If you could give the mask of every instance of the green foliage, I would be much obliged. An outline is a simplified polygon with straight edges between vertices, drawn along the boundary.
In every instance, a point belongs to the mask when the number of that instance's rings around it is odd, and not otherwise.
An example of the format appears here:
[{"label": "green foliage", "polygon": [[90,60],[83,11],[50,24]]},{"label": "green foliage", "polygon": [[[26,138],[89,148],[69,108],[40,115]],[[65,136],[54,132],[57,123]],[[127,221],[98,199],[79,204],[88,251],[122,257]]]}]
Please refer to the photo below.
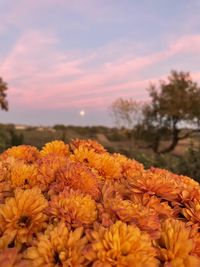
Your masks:
[{"label": "green foliage", "polygon": [[9,147],[23,144],[24,142],[24,137],[22,133],[17,133],[15,129],[13,124],[8,124],[10,125],[0,125],[0,152],[2,152]]},{"label": "green foliage", "polygon": [[199,119],[199,109],[197,105],[200,100],[200,90],[196,83],[192,81],[189,72],[182,72],[172,71],[169,77],[167,82],[163,81],[160,81],[159,88],[158,90],[155,85],[151,85],[148,90],[151,98],[151,115],[155,117],[156,122],[161,123],[156,120],[161,119],[162,124],[171,126],[174,121],[180,122],[181,121],[190,121],[194,119]]},{"label": "green foliage", "polygon": [[116,142],[126,141],[127,139],[127,132],[130,132],[130,130],[128,130],[124,129],[126,130],[121,129],[113,128],[107,133],[107,137],[109,141]]},{"label": "green foliage", "polygon": [[10,130],[10,142],[11,146],[13,146],[22,145],[24,141],[24,137],[23,133],[17,134],[15,130],[11,129],[13,130]]},{"label": "green foliage", "polygon": [[146,169],[150,168],[151,166],[155,166],[155,159],[152,153],[147,153],[140,151],[131,151],[133,152],[129,153],[132,158],[143,164]]},{"label": "green foliage", "polygon": [[7,135],[5,131],[2,131],[2,129],[0,129],[0,152],[2,152],[10,146],[10,139],[8,135]]},{"label": "green foliage", "polygon": [[180,174],[182,174],[193,178],[199,181],[200,181],[200,147],[198,148],[194,148],[193,146],[189,148],[186,154],[182,157],[180,159],[177,166],[177,172]]},{"label": "green foliage", "polygon": [[58,130],[66,130],[66,126],[62,124],[57,124],[53,126],[53,129]]}]

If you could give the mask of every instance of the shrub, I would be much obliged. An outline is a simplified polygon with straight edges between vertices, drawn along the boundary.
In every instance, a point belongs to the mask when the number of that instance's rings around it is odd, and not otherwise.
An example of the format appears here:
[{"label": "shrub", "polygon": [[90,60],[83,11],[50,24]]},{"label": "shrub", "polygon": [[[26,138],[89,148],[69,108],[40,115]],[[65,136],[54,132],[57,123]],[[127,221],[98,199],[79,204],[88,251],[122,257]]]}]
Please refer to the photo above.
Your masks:
[{"label": "shrub", "polygon": [[190,147],[184,157],[181,157],[178,163],[177,170],[178,173],[186,175],[192,177],[197,180],[200,181],[200,147],[198,148]]}]

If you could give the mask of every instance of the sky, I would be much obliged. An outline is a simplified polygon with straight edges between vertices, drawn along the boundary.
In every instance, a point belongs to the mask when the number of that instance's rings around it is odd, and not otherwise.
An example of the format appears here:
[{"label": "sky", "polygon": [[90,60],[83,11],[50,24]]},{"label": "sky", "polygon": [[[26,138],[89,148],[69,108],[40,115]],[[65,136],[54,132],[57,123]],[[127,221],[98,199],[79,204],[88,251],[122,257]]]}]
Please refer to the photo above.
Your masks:
[{"label": "sky", "polygon": [[[0,121],[4,123],[12,123],[34,125],[52,125],[56,124],[77,125],[113,125],[113,120],[109,113],[109,107],[119,96],[126,99],[131,98],[140,101],[148,101],[147,88],[151,82],[156,83],[161,79],[166,79],[172,69],[184,71],[190,71],[192,78],[200,83],[200,0],[192,0],[79,0],[0,0],[0,75],[8,84],[8,90],[9,112],[1,111]],[[79,111],[84,111],[85,115],[81,116]]]}]

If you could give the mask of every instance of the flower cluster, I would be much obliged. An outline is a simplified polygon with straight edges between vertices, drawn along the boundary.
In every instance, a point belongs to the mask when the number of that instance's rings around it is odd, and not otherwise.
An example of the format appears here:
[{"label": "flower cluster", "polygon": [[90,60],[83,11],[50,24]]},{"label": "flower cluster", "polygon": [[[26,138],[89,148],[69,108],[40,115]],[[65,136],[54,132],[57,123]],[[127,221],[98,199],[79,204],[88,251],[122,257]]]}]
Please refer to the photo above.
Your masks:
[{"label": "flower cluster", "polygon": [[67,144],[62,141],[54,141],[46,144],[40,151],[35,147],[24,145],[10,148],[0,155],[0,266],[7,267],[79,267],[83,266],[104,267],[127,267],[131,266],[144,267],[200,267],[200,184],[189,177],[174,174],[168,171],[156,168],[144,169],[143,165],[136,161],[119,154],[112,154],[106,151],[103,146],[92,140],[80,140],[76,139]]}]

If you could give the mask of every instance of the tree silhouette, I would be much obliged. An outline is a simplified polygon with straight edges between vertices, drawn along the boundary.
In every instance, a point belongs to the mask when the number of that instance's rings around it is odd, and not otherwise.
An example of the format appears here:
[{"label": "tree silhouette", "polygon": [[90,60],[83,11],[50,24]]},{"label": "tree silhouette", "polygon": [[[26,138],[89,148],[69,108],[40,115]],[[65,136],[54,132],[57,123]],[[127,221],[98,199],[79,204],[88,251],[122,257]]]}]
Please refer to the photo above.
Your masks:
[{"label": "tree silhouette", "polygon": [[118,127],[125,127],[131,129],[136,125],[140,123],[142,119],[143,108],[143,104],[130,98],[128,99],[118,98],[113,102],[109,108],[110,112],[110,113],[114,119],[115,123]]},{"label": "tree silhouette", "polygon": [[[192,79],[189,72],[182,72],[172,71],[168,77],[168,81],[160,81],[158,88],[154,85],[150,85],[148,89],[151,101],[144,112],[144,118],[145,118],[143,123],[151,136],[154,137],[154,141],[153,148],[155,152],[162,153],[166,153],[172,151],[176,146],[180,140],[187,138],[195,131],[199,131],[200,121],[200,87]],[[170,141],[168,146],[160,149],[160,144],[163,139],[168,139]],[[190,128],[187,130],[183,129],[185,128]]]},{"label": "tree silhouette", "polygon": [[[150,103],[143,105],[139,104],[134,100],[125,100],[120,98],[113,102],[111,108],[112,112],[118,120],[118,126],[121,120],[127,128],[134,128],[134,134],[136,138],[147,142],[155,153],[167,153],[173,150],[177,145],[180,140],[187,138],[195,131],[200,131],[200,87],[192,79],[189,72],[177,71],[172,71],[168,77],[167,81],[160,81],[158,85],[150,84],[148,90],[150,98]],[[163,147],[163,141],[167,142],[167,146]]]},{"label": "tree silhouette", "polygon": [[7,96],[6,91],[8,90],[7,83],[3,81],[3,80],[0,76],[0,106],[2,110],[8,111],[8,102],[6,98]]}]

